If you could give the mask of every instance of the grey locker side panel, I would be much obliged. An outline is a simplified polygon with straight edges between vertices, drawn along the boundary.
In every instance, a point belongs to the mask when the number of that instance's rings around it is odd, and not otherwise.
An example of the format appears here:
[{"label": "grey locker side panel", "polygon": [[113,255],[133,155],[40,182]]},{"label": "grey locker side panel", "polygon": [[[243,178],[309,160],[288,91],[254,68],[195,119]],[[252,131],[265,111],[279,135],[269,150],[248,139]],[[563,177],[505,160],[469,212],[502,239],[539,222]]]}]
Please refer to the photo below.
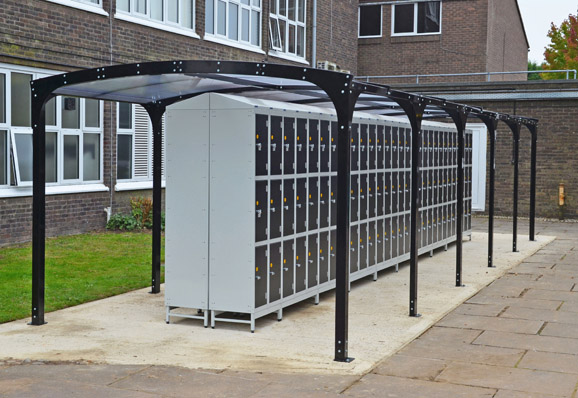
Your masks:
[{"label": "grey locker side panel", "polygon": [[[165,276],[166,283],[165,300],[167,306],[184,307],[204,309],[208,308],[208,245],[209,177],[209,161],[208,157],[209,139],[209,111],[169,110],[166,117],[167,130],[172,133],[167,134],[166,149],[167,162],[166,167],[166,253]],[[190,122],[191,118],[196,121],[193,130]],[[253,159],[253,146],[251,142],[250,155]],[[182,201],[183,196],[189,201]],[[250,166],[252,174],[254,166]],[[192,224],[196,228],[189,228]]]}]

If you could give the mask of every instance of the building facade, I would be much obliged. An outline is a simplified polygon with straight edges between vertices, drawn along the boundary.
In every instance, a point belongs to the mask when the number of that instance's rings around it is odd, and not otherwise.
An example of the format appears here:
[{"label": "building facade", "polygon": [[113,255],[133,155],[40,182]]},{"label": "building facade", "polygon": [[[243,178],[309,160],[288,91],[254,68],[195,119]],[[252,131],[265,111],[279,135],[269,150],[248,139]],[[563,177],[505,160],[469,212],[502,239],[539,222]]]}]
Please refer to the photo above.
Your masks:
[{"label": "building facade", "polygon": [[[376,2],[371,0],[361,0],[359,9],[358,74],[362,76],[373,76],[449,74],[519,71],[527,71],[528,51],[529,47],[517,0],[453,0],[408,2],[404,0]],[[526,74],[492,77],[492,80],[526,80]],[[461,77],[462,81],[485,81],[486,75]],[[381,79],[381,83],[400,82],[409,84],[412,80],[399,79]],[[438,78],[420,78],[422,82],[449,81]],[[452,77],[451,81],[460,81],[458,77]]]}]

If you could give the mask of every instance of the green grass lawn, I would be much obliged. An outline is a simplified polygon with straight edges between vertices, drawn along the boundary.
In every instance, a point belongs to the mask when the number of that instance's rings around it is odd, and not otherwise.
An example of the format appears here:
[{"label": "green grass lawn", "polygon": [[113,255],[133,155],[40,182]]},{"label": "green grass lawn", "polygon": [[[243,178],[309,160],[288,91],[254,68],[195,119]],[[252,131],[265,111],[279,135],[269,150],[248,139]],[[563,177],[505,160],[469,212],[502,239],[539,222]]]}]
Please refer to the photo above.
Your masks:
[{"label": "green grass lawn", "polygon": [[[98,233],[52,238],[46,240],[46,312],[52,311],[115,295],[151,285],[151,251],[152,235],[148,233],[133,233]],[[29,317],[31,312],[31,243],[14,247],[0,248],[0,323],[23,318]],[[164,263],[164,238],[163,236],[161,259]],[[164,266],[160,272],[164,282]]]}]

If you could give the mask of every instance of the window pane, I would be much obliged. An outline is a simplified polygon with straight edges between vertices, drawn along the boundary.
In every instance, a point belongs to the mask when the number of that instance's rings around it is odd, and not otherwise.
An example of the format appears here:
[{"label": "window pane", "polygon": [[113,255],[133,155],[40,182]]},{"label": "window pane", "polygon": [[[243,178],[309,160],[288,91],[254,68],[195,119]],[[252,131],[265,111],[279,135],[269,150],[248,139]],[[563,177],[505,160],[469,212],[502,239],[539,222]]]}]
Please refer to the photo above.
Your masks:
[{"label": "window pane", "polygon": [[117,179],[128,179],[132,178],[132,136],[130,135],[122,134],[117,136],[118,145],[117,146]]},{"label": "window pane", "polygon": [[301,22],[305,22],[305,0],[299,0],[298,3],[298,21]]},{"label": "window pane", "polygon": [[146,0],[135,0],[135,11],[139,13],[146,14]]},{"label": "window pane", "polygon": [[33,138],[32,134],[14,134],[15,143],[17,155],[19,172],[20,172],[20,180],[26,182],[32,182],[32,166]]},{"label": "window pane", "polygon": [[45,163],[45,170],[46,182],[51,183],[57,182],[57,132],[46,132]]},{"label": "window pane", "polygon": [[162,21],[163,21],[163,0],[150,0],[150,4],[151,12],[150,17],[155,20]]},{"label": "window pane", "polygon": [[62,97],[62,128],[73,129],[80,129],[80,115],[79,108],[80,102],[78,98],[68,97]]},{"label": "window pane", "polygon": [[260,7],[260,0],[253,0],[252,3],[253,6],[256,7]]},{"label": "window pane", "polygon": [[129,6],[130,0],[117,0],[117,10],[125,11],[128,12],[130,11],[130,7]]},{"label": "window pane", "polygon": [[79,136],[71,135],[63,135],[63,173],[64,179],[79,179]]},{"label": "window pane", "polygon": [[167,17],[168,21],[176,23],[178,23],[178,4],[179,0],[166,0],[167,2]]},{"label": "window pane", "polygon": [[440,32],[440,2],[436,1],[431,1],[433,2],[418,3],[418,20],[417,33],[435,33]]},{"label": "window pane", "polygon": [[279,0],[270,0],[270,13],[272,14],[276,14],[277,12],[277,1]]},{"label": "window pane", "polygon": [[295,54],[295,26],[290,24],[289,23],[289,28],[288,47],[288,52],[294,54]]},{"label": "window pane", "polygon": [[205,3],[205,32],[207,33],[214,34],[214,0],[206,0]]},{"label": "window pane", "polygon": [[238,40],[238,5],[231,3],[229,5],[229,27],[228,36],[229,38],[234,40]]},{"label": "window pane", "polygon": [[8,145],[7,138],[8,136],[7,131],[0,131],[0,185],[8,185],[7,170],[7,161],[8,157],[7,152]]},{"label": "window pane", "polygon": [[6,79],[5,75],[1,74],[0,75],[0,123],[5,123],[6,121],[6,85],[5,83]]},{"label": "window pane", "polygon": [[296,0],[288,0],[288,19],[295,21],[296,17]]},{"label": "window pane", "polygon": [[183,0],[182,3],[181,24],[183,27],[192,29],[193,27],[193,12],[192,1],[194,0]]},{"label": "window pane", "polygon": [[298,26],[297,29],[297,55],[303,57],[304,57],[305,39],[304,31],[304,27]]},{"label": "window pane", "polygon": [[287,27],[286,21],[282,20],[279,20],[280,37],[281,41],[281,47],[282,51],[286,51],[286,25]]},{"label": "window pane", "polygon": [[249,40],[250,20],[250,11],[246,9],[242,9],[242,18],[241,25],[242,37],[241,35],[242,40],[248,42]]},{"label": "window pane", "polygon": [[84,134],[83,139],[83,181],[100,180],[100,134]]},{"label": "window pane", "polygon": [[241,3],[246,5],[250,5],[250,0],[241,0]]},{"label": "window pane", "polygon": [[47,102],[45,106],[45,121],[46,125],[52,126],[56,126],[56,98],[53,98]]},{"label": "window pane", "polygon": [[359,37],[370,36],[381,36],[381,5],[375,5],[373,6],[359,6]]},{"label": "window pane", "polygon": [[118,110],[119,114],[118,118],[119,122],[119,129],[132,129],[132,104],[126,103],[119,103]]},{"label": "window pane", "polygon": [[286,1],[288,0],[279,0],[279,14],[285,16],[287,15],[287,10]]},{"label": "window pane", "polygon": [[221,35],[226,35],[226,3],[222,2],[223,1],[218,1],[217,8],[217,33]]},{"label": "window pane", "polygon": [[85,99],[85,127],[100,128],[100,101],[91,99]]},{"label": "window pane", "polygon": [[30,127],[31,123],[30,108],[31,108],[30,85],[30,81],[33,79],[31,74],[11,73],[11,113],[12,119],[11,124],[14,126],[21,126]]},{"label": "window pane", "polygon": [[410,33],[414,31],[414,4],[408,4],[406,5],[395,5],[394,8],[395,17],[394,18],[394,33]]},{"label": "window pane", "polygon": [[260,17],[260,13],[257,11],[252,11],[251,14],[252,14],[251,25],[251,44],[255,45],[259,45],[260,39],[260,24],[261,22]]},{"label": "window pane", "polygon": [[279,24],[277,19],[275,18],[270,18],[270,32],[271,38],[270,36],[271,44],[272,48],[279,49],[281,46],[281,39],[279,35]]}]

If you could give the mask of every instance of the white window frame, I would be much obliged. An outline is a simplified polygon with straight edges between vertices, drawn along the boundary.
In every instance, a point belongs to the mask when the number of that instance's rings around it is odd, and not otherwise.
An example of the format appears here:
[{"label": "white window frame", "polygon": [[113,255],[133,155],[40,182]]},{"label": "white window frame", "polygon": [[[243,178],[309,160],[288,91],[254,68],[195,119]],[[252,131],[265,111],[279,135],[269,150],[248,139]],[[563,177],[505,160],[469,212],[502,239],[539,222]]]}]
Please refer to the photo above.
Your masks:
[{"label": "white window frame", "polygon": [[110,16],[107,12],[103,10],[102,0],[98,0],[98,4],[93,3],[87,0],[46,0],[46,1],[57,4],[86,11],[97,14],[105,16]]},{"label": "white window frame", "polygon": [[[196,0],[191,0],[192,17],[192,27],[186,27],[182,25],[183,15],[182,17],[183,2],[189,0],[179,0],[178,7],[178,18],[179,22],[175,23],[167,20],[159,21],[151,18],[150,15],[151,10],[149,0],[147,0],[147,10],[145,14],[134,11],[136,0],[129,0],[129,9],[132,11],[124,11],[117,8],[114,17],[117,19],[162,30],[181,35],[199,39],[201,37],[195,33],[196,25]],[[163,2],[163,19],[166,17],[168,8],[167,3]]]},{"label": "white window frame", "polygon": [[[277,13],[269,13],[268,23],[269,37],[271,47],[269,50],[269,55],[281,58],[308,64],[309,63],[305,61],[307,56],[307,0],[304,0],[303,21],[299,21],[298,17],[299,9],[299,1],[295,0],[295,20],[289,19],[289,9],[288,0],[274,0],[278,4],[276,5]],[[288,43],[289,37],[289,25],[293,25],[295,28],[295,52],[293,53],[289,52],[289,47]],[[277,23],[277,34],[281,42],[285,44],[285,49],[282,47],[273,47],[273,35],[275,34],[271,21],[276,19]],[[303,28],[303,56],[297,54],[297,34],[299,26]],[[284,21],[286,25],[285,38],[281,37],[280,25],[280,21]],[[279,13],[279,2],[285,2],[286,15]]]},{"label": "white window frame", "polygon": [[360,33],[361,23],[360,25],[361,19],[360,21],[361,12],[360,12],[362,7],[375,6],[377,6],[375,4],[371,4],[363,5],[365,4],[360,4],[358,8],[358,38],[362,39],[369,38],[378,38],[383,37],[383,5],[378,5],[380,8],[380,19],[379,17],[380,22],[379,25],[380,31],[379,35],[373,35],[361,36]]},{"label": "white window frame", "polygon": [[[120,128],[119,125],[120,114],[119,109],[120,105],[121,104],[117,103],[116,108],[116,118],[117,138],[115,144],[117,151],[117,168],[115,177],[116,181],[125,182],[131,181],[135,181],[135,161],[134,163],[135,155],[135,128],[136,130],[135,121],[135,104],[131,104],[132,124],[131,129]],[[131,142],[132,146],[131,155],[131,177],[127,179],[118,179],[118,135],[128,135],[132,138]]]},{"label": "white window frame", "polygon": [[[422,2],[413,3],[414,6],[414,11],[413,32],[395,33],[395,9],[397,5],[407,5],[412,3],[408,3],[392,4],[391,17],[391,37],[416,36],[441,35],[442,31],[443,9],[443,1],[439,0],[431,0],[434,1],[439,1],[440,7],[440,13],[439,32],[433,32],[419,33],[417,32],[418,18],[418,4]],[[425,1],[426,4],[429,1]]]},{"label": "white window frame", "polygon": [[[262,24],[263,2],[268,0],[249,0],[249,5],[244,4],[239,0],[211,0],[213,3],[213,32],[205,32],[204,39],[209,41],[263,54],[265,53],[262,49],[262,39],[263,31]],[[238,5],[237,24],[237,40],[229,38],[229,8],[231,3]],[[225,3],[225,35],[218,34],[218,2]],[[249,10],[249,41],[242,40],[242,9]],[[256,44],[252,44],[252,34],[253,10],[258,13],[259,36]],[[255,1],[259,1],[259,6],[254,5]]]}]

